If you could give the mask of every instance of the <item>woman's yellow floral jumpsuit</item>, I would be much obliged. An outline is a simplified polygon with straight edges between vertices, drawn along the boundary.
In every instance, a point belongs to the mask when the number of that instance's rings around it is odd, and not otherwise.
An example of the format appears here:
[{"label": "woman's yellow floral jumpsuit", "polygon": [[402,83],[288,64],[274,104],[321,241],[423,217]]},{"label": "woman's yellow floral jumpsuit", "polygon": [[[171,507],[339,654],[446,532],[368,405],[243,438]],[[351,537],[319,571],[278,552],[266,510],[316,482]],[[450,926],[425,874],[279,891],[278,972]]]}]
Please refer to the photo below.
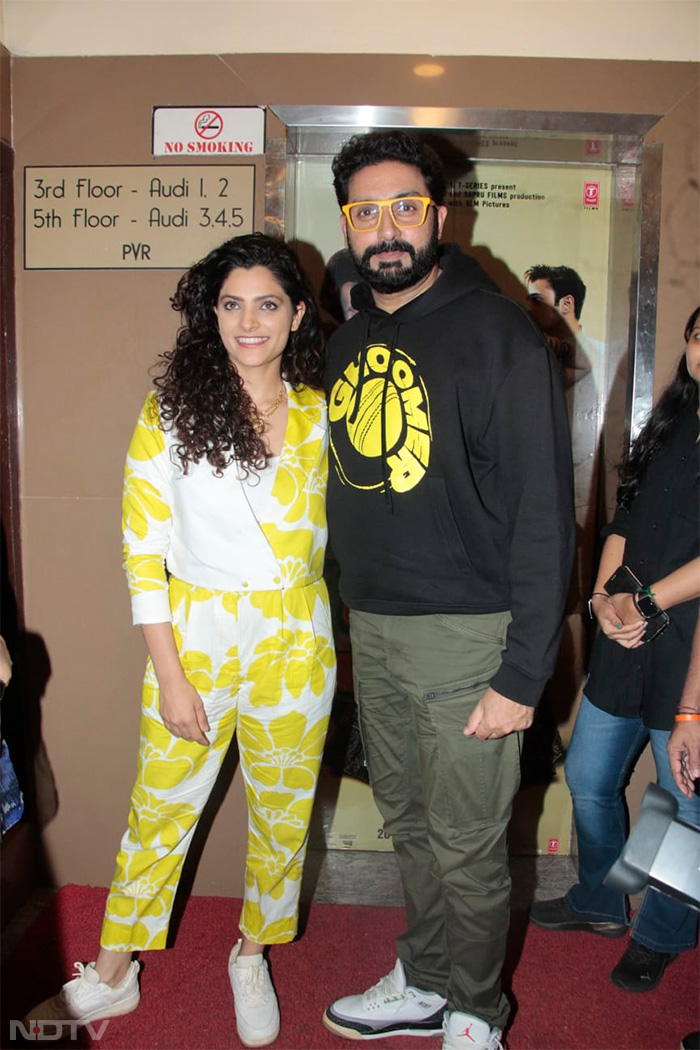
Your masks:
[{"label": "woman's yellow floral jumpsuit", "polygon": [[135,624],[171,622],[182,666],[203,700],[210,727],[208,748],[170,735],[160,719],[158,682],[149,659],[144,680],[138,767],[128,821],[106,907],[100,945],[113,951],[164,948],[173,901],[188,847],[235,730],[248,803],[248,838],[241,932],[251,940],[264,944],[292,941],[296,931],[300,884],[312,807],[335,682],[335,665],[327,590],[322,575],[326,538],[327,421],[324,395],[307,388],[295,392],[288,384],[289,412],[284,444],[274,478],[257,502],[250,497],[255,478],[245,479],[235,464],[218,477],[204,460],[183,473],[174,452],[175,437],[160,427],[156,395],[148,397],[133,436],[127,457],[123,503],[125,558]]}]

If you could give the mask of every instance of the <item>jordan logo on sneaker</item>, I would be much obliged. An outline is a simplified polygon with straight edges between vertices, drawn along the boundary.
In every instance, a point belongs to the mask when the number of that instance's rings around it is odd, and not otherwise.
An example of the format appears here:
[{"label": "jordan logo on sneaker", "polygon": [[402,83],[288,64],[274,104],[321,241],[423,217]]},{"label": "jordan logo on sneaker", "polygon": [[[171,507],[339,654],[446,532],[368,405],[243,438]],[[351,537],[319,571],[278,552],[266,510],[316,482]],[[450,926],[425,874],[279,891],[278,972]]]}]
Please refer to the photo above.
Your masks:
[{"label": "jordan logo on sneaker", "polygon": [[474,1025],[470,1024],[465,1027],[464,1031],[457,1034],[461,1037],[465,1037],[469,1038],[473,1042],[475,1042],[474,1038],[470,1035],[471,1027]]}]

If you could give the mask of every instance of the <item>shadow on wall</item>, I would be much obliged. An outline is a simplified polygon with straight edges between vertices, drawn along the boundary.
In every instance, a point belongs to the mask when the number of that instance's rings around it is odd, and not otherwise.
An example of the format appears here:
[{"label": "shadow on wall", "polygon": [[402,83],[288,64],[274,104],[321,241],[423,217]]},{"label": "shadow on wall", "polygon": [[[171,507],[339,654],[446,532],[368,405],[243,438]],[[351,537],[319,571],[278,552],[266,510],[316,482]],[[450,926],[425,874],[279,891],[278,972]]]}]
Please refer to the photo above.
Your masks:
[{"label": "shadow on wall", "polygon": [[5,836],[2,843],[2,923],[4,927],[36,886],[52,886],[54,882],[52,867],[42,842],[42,830],[55,816],[58,810],[58,796],[49,757],[41,734],[41,703],[51,672],[50,660],[43,638],[32,632],[20,632],[12,641],[13,676],[2,700],[2,735],[8,746],[24,801],[24,813],[21,819]]},{"label": "shadow on wall", "polygon": [[59,806],[54,777],[41,733],[41,704],[51,673],[50,659],[43,637],[33,632],[24,630],[19,617],[16,599],[7,571],[7,547],[4,527],[1,537],[1,556],[2,572],[0,584],[2,599],[2,633],[9,648],[13,664],[13,676],[2,702],[2,737],[7,741],[25,802],[24,820],[43,829],[54,817]]}]

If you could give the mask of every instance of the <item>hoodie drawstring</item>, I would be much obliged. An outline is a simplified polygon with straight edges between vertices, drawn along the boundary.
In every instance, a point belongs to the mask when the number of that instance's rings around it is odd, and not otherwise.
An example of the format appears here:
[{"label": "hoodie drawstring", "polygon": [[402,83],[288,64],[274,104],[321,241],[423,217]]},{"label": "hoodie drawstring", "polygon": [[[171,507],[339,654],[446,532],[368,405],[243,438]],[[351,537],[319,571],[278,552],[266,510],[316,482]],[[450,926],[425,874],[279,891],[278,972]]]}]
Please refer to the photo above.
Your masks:
[{"label": "hoodie drawstring", "polygon": [[365,313],[358,367],[359,367],[358,380],[355,395],[355,399],[352,411],[348,417],[348,422],[351,424],[355,422],[358,414],[362,396],[362,391],[365,379],[367,353],[370,329],[370,323],[369,316]]},{"label": "hoodie drawstring", "polygon": [[387,446],[386,425],[387,427],[386,410],[388,388],[392,371],[392,364],[398,342],[400,324],[396,324],[393,329],[389,348],[386,376],[382,392],[381,415],[381,452],[382,474],[384,485],[384,496],[389,512],[393,514],[393,494],[391,489],[387,456],[388,451]]}]

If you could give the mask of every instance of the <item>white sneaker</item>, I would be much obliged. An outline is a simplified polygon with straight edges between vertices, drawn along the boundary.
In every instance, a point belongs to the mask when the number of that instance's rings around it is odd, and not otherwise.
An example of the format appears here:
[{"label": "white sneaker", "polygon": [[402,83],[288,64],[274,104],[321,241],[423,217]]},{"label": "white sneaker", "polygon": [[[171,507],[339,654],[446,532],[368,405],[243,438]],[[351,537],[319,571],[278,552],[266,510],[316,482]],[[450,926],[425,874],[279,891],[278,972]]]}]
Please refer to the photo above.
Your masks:
[{"label": "white sneaker", "polygon": [[76,1022],[86,1024],[96,1020],[107,1019],[130,1013],[139,1005],[140,995],[138,976],[140,967],[138,961],[131,961],[125,976],[118,985],[112,987],[101,980],[93,962],[86,965],[76,961],[74,978],[65,984],[60,992],[31,1010],[24,1021]]},{"label": "white sneaker", "polygon": [[442,1050],[499,1050],[504,1050],[500,1041],[502,1033],[500,1029],[496,1028],[491,1029],[487,1022],[473,1015],[457,1011],[453,1011],[445,1015],[443,1026],[443,1039]]},{"label": "white sneaker", "polygon": [[332,1004],[323,1015],[323,1022],[326,1027],[337,1034],[356,1039],[380,1038],[389,1035],[405,1035],[428,1036],[442,1033],[442,1021],[447,1002],[438,994],[407,986],[405,974],[401,961],[397,960],[393,971],[364,993],[341,998]]},{"label": "white sneaker", "polygon": [[234,999],[237,1031],[240,1040],[245,1046],[252,1047],[265,1046],[275,1041],[279,1034],[280,1020],[277,998],[270,978],[268,966],[262,954],[239,956],[242,942],[239,940],[230,953],[228,968]]}]

